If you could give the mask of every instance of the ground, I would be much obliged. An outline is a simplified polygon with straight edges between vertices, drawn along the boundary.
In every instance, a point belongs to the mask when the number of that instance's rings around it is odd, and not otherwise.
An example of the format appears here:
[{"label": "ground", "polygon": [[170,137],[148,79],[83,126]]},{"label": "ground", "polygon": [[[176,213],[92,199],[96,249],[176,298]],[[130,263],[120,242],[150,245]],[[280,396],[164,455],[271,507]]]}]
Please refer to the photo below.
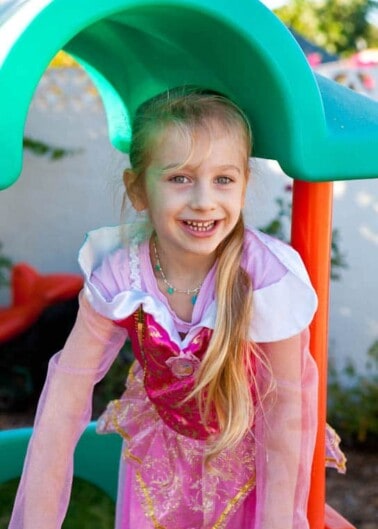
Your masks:
[{"label": "ground", "polygon": [[331,469],[327,471],[327,503],[335,509],[349,521],[355,525],[357,529],[377,529],[378,525],[378,453],[357,451],[348,451],[346,454],[348,459],[347,468],[347,472],[344,476]]}]

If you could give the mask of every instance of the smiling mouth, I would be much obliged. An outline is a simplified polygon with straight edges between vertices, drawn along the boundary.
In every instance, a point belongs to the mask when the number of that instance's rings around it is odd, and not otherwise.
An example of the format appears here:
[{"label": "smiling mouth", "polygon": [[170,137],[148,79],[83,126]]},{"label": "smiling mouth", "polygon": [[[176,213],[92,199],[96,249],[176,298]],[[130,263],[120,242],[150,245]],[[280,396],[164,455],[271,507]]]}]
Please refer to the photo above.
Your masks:
[{"label": "smiling mouth", "polygon": [[211,231],[214,227],[217,221],[213,220],[209,221],[194,221],[186,220],[188,221],[184,221],[184,224],[188,226],[191,230],[196,231],[204,232]]}]

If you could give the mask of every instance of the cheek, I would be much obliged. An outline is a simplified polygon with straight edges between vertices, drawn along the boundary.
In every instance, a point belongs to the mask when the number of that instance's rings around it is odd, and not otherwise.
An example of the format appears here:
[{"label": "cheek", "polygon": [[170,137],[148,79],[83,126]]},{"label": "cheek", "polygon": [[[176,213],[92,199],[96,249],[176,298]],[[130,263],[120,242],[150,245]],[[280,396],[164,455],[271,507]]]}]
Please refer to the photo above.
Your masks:
[{"label": "cheek", "polygon": [[231,195],[228,199],[228,204],[235,210],[242,209],[244,206],[246,195],[245,188],[243,187],[244,188],[235,189],[231,198]]},{"label": "cheek", "polygon": [[158,189],[154,188],[148,195],[148,209],[150,217],[154,224],[158,224],[162,222],[162,221],[166,222],[168,217],[173,213],[174,209],[174,204],[170,198],[158,192]]},{"label": "cheek", "polygon": [[168,190],[163,186],[155,185],[150,188],[149,193],[149,201],[152,207],[157,211],[172,211],[176,209],[182,199],[182,194],[177,193],[173,193],[169,190]]},{"label": "cheek", "polygon": [[150,205],[150,209],[151,213],[155,216],[157,216],[163,212],[164,208],[164,202],[160,196],[152,196],[149,201]]}]

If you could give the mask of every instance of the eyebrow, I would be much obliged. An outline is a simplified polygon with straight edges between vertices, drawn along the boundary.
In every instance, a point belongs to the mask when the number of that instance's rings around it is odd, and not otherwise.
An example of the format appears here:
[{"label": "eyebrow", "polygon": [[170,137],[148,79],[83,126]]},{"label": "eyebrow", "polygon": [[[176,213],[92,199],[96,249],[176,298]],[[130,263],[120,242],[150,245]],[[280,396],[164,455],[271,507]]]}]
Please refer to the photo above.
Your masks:
[{"label": "eyebrow", "polygon": [[[162,171],[168,171],[172,169],[176,169],[176,168],[193,170],[196,169],[196,166],[188,164],[176,163],[171,163],[161,168]],[[221,165],[216,167],[216,170],[219,171],[235,170],[239,173],[241,172],[239,168],[235,165],[231,164],[224,164],[226,165]]]}]

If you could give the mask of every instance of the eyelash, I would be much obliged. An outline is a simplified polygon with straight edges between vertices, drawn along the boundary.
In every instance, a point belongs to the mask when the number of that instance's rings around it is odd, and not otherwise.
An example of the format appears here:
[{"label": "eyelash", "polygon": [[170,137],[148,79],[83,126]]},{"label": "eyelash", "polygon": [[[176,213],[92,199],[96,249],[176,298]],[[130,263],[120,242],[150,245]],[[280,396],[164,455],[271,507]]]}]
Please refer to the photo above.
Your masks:
[{"label": "eyelash", "polygon": [[[232,183],[233,179],[227,176],[218,176],[216,179],[218,183],[222,185],[224,184],[228,184]],[[223,182],[220,181],[223,180]]]},{"label": "eyelash", "polygon": [[184,175],[175,175],[171,177],[170,180],[171,181],[175,183],[186,183],[188,179],[188,177]]},{"label": "eyelash", "polygon": [[[189,177],[184,175],[175,175],[170,178],[170,182],[171,181],[175,183],[186,183],[189,179]],[[221,185],[225,185],[229,184],[233,182],[232,178],[231,178],[227,176],[217,176],[215,179],[216,182]]]}]

